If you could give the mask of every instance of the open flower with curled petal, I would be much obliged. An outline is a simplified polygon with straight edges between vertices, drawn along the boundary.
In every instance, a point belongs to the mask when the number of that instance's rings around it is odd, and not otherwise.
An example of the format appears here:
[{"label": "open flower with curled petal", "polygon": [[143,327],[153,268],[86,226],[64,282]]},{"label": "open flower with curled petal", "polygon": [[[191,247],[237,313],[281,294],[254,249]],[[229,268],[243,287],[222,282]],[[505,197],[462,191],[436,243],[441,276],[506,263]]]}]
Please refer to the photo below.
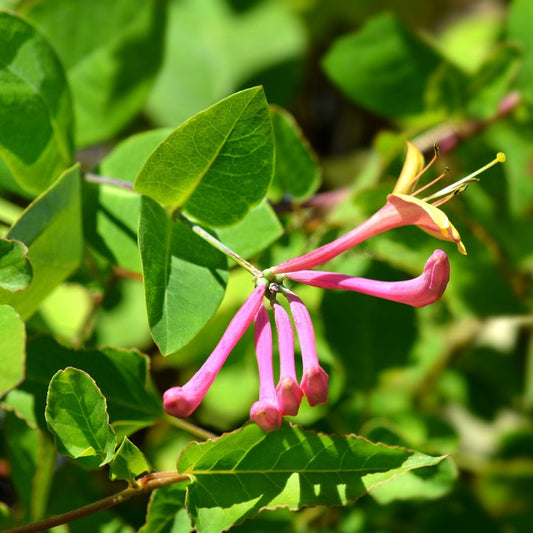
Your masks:
[{"label": "open flower with curled petal", "polygon": [[417,196],[443,177],[442,175],[425,186],[416,189],[418,181],[435,160],[438,154],[437,149],[433,159],[424,168],[424,159],[420,151],[411,143],[407,141],[407,155],[400,176],[392,193],[387,198],[385,205],[363,223],[335,240],[301,256],[287,260],[265,271],[267,276],[282,274],[314,268],[327,262],[356,245],[376,235],[395,228],[411,225],[415,225],[436,238],[456,243],[460,253],[467,254],[459,233],[439,206],[457,194],[465,190],[470,182],[477,181],[476,176],[494,164],[505,161],[505,155],[501,153],[490,163],[477,171],[436,193],[421,199]]}]

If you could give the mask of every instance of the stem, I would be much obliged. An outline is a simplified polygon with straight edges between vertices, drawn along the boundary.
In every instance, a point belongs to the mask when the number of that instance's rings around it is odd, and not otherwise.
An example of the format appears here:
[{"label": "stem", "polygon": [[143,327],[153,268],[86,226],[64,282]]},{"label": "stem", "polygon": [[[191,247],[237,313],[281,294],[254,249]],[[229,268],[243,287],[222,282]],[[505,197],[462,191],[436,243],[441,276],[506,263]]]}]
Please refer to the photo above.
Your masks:
[{"label": "stem", "polygon": [[173,416],[168,416],[167,421],[172,425],[194,436],[205,440],[218,437],[217,435],[210,432],[185,420],[177,418]]},{"label": "stem", "polygon": [[85,173],[85,181],[101,184],[107,184],[112,185],[132,191],[133,191],[133,184],[130,182],[116,178],[105,177],[97,174],[91,173]]},{"label": "stem", "polygon": [[250,272],[253,276],[257,277],[262,276],[262,272],[256,267],[241,257],[235,252],[222,243],[212,235],[198,225],[194,223],[186,217],[180,212],[174,213],[177,218],[190,227],[192,231],[207,242],[212,246],[220,251]]},{"label": "stem", "polygon": [[6,533],[33,533],[46,530],[85,517],[123,502],[135,496],[141,495],[161,487],[175,483],[189,480],[189,476],[180,474],[176,471],[168,471],[166,472],[158,472],[146,475],[137,481],[137,487],[129,487],[115,494],[74,510],[36,522],[6,530]]},{"label": "stem", "polygon": [[[186,217],[181,212],[176,212],[174,215],[191,228],[194,233],[195,233],[211,245],[220,251],[250,272],[253,276],[257,277],[262,275],[260,270],[240,256],[198,225],[194,223]],[[101,184],[107,184],[112,185],[133,191],[133,184],[127,181],[115,178],[106,177],[91,173],[85,173],[85,180],[91,182]]]}]

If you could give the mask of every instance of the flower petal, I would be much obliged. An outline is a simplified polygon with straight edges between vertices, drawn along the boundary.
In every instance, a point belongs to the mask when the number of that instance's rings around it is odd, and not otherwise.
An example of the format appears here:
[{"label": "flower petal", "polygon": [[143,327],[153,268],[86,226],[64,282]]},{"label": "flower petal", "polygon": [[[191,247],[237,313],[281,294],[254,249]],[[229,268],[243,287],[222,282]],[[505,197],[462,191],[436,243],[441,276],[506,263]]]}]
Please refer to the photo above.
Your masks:
[{"label": "flower petal", "polygon": [[211,354],[194,376],[182,387],[174,387],[166,391],[163,396],[164,409],[169,414],[181,418],[189,416],[198,406],[204,397],[227,358],[230,352],[240,339],[256,315],[261,305],[266,288],[265,284],[259,284],[237,312],[217,345]]},{"label": "flower petal", "polygon": [[287,312],[279,303],[275,301],[273,307],[278,337],[280,360],[280,376],[276,390],[278,405],[283,415],[295,416],[298,413],[303,394],[297,381],[295,368],[294,355],[294,335],[291,320]]},{"label": "flower petal", "polygon": [[303,376],[300,386],[308,401],[311,406],[327,402],[328,394],[328,377],[325,371],[320,367],[316,350],[315,335],[310,315],[302,300],[290,291],[286,290],[285,294],[289,302],[299,340],[303,366]]},{"label": "flower petal", "polygon": [[411,196],[400,194],[392,194],[387,197],[387,203],[395,208],[403,220],[403,225],[415,225],[424,231],[433,236],[440,239],[456,243],[458,250],[461,254],[466,255],[466,250],[461,240],[460,234],[454,226],[453,226],[444,212],[438,208],[417,198]]},{"label": "flower petal", "polygon": [[406,140],[407,152],[402,170],[393,190],[393,194],[411,194],[413,191],[418,181],[418,175],[422,170],[424,166],[424,159],[423,155],[414,144]]},{"label": "flower petal", "polygon": [[395,282],[380,281],[328,272],[314,271],[300,271],[287,274],[289,279],[310,285],[327,289],[337,289],[354,291],[417,307],[421,307],[434,302],[440,298],[448,283],[450,270],[448,258],[443,250],[436,250],[427,261],[422,275],[410,280]]}]

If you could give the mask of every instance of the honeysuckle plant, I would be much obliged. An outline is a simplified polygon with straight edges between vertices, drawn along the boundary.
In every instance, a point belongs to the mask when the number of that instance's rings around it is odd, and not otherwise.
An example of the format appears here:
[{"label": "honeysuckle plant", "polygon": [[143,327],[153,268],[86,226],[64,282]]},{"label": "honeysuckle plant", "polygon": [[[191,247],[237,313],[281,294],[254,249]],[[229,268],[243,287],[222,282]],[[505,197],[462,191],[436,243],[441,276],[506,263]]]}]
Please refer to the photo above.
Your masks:
[{"label": "honeysuckle plant", "polygon": [[[415,225],[436,238],[456,243],[460,253],[467,254],[458,232],[444,212],[437,207],[464,190],[482,172],[497,163],[506,161],[502,152],[489,164],[455,183],[423,199],[416,198],[419,194],[436,183],[444,174],[419,189],[414,190],[419,180],[437,158],[438,148],[429,164],[425,166],[423,155],[411,142],[407,142],[407,152],[402,170],[396,184],[385,205],[367,220],[346,234],[310,252],[261,271],[251,265],[220,243],[212,243],[246,268],[255,276],[256,288],[237,313],[214,350],[200,369],[184,386],[171,388],[164,393],[164,408],[169,414],[179,417],[187,417],[198,407],[230,353],[251,323],[255,320],[255,341],[259,378],[259,400],[251,407],[250,418],[266,431],[278,428],[284,415],[296,415],[303,395],[311,406],[326,403],[328,398],[328,375],[320,365],[315,343],[315,336],[311,318],[302,300],[284,285],[285,279],[326,289],[337,289],[358,292],[417,307],[429,305],[442,297],[450,278],[450,267],[446,252],[437,249],[427,261],[422,274],[414,279],[395,282],[380,281],[309,269],[327,262],[374,235],[406,225]],[[275,322],[278,329],[280,361],[280,380],[275,390],[272,365],[272,334],[268,314],[262,302],[266,296],[275,311]],[[278,295],[283,295],[288,301],[300,345],[303,370],[299,386],[294,369],[294,337],[291,332],[290,319],[277,300]]]},{"label": "honeysuckle plant", "polygon": [[[96,0],[0,0],[0,530],[22,533],[62,527],[78,532],[114,531],[218,533],[255,518],[241,530],[332,531],[454,528],[457,520],[489,530],[513,530],[527,521],[527,453],[517,443],[529,442],[532,375],[526,370],[531,358],[530,295],[531,138],[527,128],[531,103],[530,2],[515,0],[490,18],[485,47],[471,41],[472,54],[458,54],[465,40],[464,20],[439,4],[439,50],[408,28],[389,10],[374,16],[345,1],[339,16],[320,1],[297,7],[287,2]],[[448,171],[437,176],[438,142],[451,174],[474,167],[502,148],[510,162],[456,203],[452,218],[445,203],[464,191],[487,168],[506,159],[500,152],[490,164],[449,186]],[[338,36],[319,62],[310,53],[351,20],[366,22],[350,35]],[[113,507],[148,492],[134,504],[115,513]],[[482,427],[484,439],[473,438],[471,427]],[[324,33],[315,24],[332,23]]]}]

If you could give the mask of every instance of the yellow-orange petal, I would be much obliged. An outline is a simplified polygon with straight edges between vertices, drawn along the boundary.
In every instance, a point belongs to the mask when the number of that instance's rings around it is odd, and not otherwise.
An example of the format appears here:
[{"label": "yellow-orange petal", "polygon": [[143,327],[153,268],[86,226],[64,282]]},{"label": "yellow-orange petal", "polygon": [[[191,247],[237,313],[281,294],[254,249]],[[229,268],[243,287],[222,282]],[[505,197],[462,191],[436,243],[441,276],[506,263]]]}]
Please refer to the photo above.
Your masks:
[{"label": "yellow-orange petal", "polygon": [[387,197],[388,203],[393,206],[405,221],[409,224],[415,225],[427,233],[439,239],[456,243],[458,250],[461,254],[466,255],[466,250],[461,240],[460,234],[454,226],[453,226],[444,212],[438,208],[417,198],[403,194],[392,194]]},{"label": "yellow-orange petal", "polygon": [[406,140],[407,150],[406,156],[402,170],[393,190],[392,194],[410,194],[414,189],[418,180],[417,175],[420,173],[424,166],[424,159],[423,155],[414,144]]}]

